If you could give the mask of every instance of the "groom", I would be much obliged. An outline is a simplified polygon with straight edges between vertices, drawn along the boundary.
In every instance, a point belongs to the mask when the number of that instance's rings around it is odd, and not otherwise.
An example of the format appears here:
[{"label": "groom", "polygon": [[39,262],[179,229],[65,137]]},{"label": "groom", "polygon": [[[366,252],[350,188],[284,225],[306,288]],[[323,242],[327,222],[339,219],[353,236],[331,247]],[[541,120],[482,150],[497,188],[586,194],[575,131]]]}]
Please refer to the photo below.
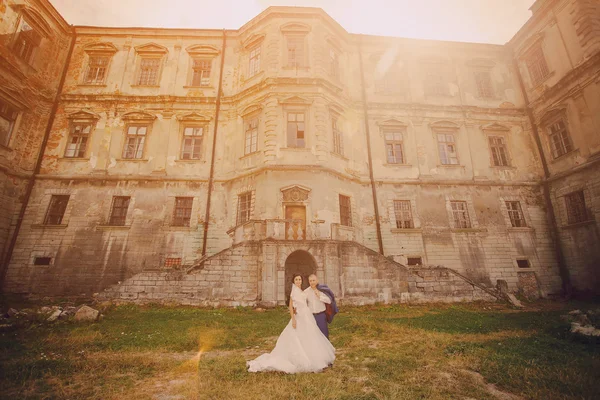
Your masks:
[{"label": "groom", "polygon": [[[338,311],[332,291],[325,285],[319,285],[317,277],[315,274],[311,274],[308,279],[310,286],[304,291],[307,293],[308,305],[314,316],[317,324],[322,333],[329,339],[328,323],[330,323],[334,315]],[[326,304],[331,306],[330,316],[327,315],[326,310]]]}]

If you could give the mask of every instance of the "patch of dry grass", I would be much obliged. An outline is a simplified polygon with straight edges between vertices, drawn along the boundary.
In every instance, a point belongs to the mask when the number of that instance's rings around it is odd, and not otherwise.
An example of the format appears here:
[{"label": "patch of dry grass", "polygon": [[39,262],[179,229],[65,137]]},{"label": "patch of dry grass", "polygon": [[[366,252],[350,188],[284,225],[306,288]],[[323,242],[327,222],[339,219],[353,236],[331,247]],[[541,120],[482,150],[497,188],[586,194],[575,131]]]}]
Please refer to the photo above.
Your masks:
[{"label": "patch of dry grass", "polygon": [[251,374],[246,371],[245,362],[272,348],[287,319],[286,311],[280,309],[259,313],[248,309],[226,310],[205,310],[182,307],[119,307],[109,310],[103,322],[83,325],[61,323],[51,326],[34,324],[0,336],[2,398],[21,399],[79,398],[94,399],[282,399],[519,399],[592,399],[600,390],[600,359],[595,343],[581,343],[570,339],[555,303],[546,309],[541,303],[534,312],[516,311],[497,304],[403,306],[348,308],[337,316],[331,328],[332,341],[337,350],[336,365],[322,373],[290,375],[273,373]]}]

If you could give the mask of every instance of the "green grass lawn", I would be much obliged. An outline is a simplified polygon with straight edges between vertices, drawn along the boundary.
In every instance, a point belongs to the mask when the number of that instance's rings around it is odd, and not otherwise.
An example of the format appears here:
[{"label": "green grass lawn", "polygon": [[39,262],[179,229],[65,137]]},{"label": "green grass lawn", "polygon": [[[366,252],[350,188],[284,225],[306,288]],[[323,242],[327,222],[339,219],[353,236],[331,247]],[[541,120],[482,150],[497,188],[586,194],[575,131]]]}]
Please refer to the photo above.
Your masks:
[{"label": "green grass lawn", "polygon": [[104,320],[94,323],[59,322],[52,324],[38,322],[24,323],[16,329],[0,334],[0,397],[14,399],[194,399],[198,398],[233,399],[504,399],[518,398],[543,399],[600,399],[600,354],[596,341],[577,340],[568,334],[568,324],[559,317],[572,309],[599,308],[595,304],[541,302],[530,306],[528,311],[516,311],[502,305],[485,303],[457,305],[379,306],[344,308],[331,325],[332,344],[338,349],[334,367],[318,374],[287,375],[275,373],[250,374],[246,372],[245,361],[271,349],[289,317],[284,308],[258,312],[251,309],[200,309],[188,307],[122,306],[106,309]]}]

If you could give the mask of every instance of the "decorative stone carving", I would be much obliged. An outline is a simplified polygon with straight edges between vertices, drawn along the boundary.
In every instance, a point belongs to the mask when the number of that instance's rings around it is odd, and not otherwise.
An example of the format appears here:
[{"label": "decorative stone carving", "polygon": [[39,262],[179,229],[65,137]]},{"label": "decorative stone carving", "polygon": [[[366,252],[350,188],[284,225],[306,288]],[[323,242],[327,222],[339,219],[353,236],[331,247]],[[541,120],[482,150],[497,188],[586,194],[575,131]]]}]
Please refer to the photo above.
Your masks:
[{"label": "decorative stone carving", "polygon": [[283,201],[288,202],[299,202],[308,201],[308,197],[310,191],[299,187],[295,186],[288,189],[282,190],[283,196]]}]

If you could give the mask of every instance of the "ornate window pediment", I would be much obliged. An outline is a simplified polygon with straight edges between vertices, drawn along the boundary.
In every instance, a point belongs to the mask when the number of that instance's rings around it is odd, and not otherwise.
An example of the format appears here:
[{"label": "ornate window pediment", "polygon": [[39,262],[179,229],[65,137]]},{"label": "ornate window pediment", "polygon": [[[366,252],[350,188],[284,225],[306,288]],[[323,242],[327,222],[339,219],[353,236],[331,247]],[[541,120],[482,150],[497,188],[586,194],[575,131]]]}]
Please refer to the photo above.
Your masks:
[{"label": "ornate window pediment", "polygon": [[123,120],[132,121],[149,121],[149,122],[153,121],[156,117],[156,116],[145,112],[135,111],[124,114],[122,117]]},{"label": "ornate window pediment", "polygon": [[292,96],[287,98],[280,100],[279,101],[280,104],[299,105],[308,105],[312,104],[312,100],[297,96]]},{"label": "ornate window pediment", "polygon": [[219,55],[220,51],[216,47],[209,45],[194,45],[186,48],[186,50],[191,56],[196,57],[215,57]]},{"label": "ornate window pediment", "polygon": [[487,125],[482,126],[482,130],[487,131],[501,131],[506,132],[510,130],[510,128],[506,126],[496,123],[492,123]]},{"label": "ornate window pediment", "polygon": [[312,28],[308,25],[300,23],[295,22],[291,22],[281,26],[280,30],[285,34],[306,34],[310,32]]},{"label": "ornate window pediment", "polygon": [[135,50],[138,54],[147,55],[161,55],[166,54],[168,53],[168,49],[166,47],[159,45],[155,43],[149,43],[143,45],[137,46],[136,45]]},{"label": "ornate window pediment", "polygon": [[242,42],[242,47],[245,49],[249,49],[257,46],[263,42],[266,37],[266,34],[262,33],[264,34],[254,34],[249,37]]},{"label": "ornate window pediment", "polygon": [[178,119],[183,122],[197,122],[202,123],[209,122],[211,118],[204,115],[197,113],[193,112],[191,113],[179,116]]},{"label": "ornate window pediment", "polygon": [[298,185],[292,185],[294,186],[289,186],[281,189],[283,197],[283,202],[300,202],[307,201],[311,190],[302,186]]},{"label": "ornate window pediment", "polygon": [[68,115],[67,118],[70,120],[96,120],[100,119],[99,115],[98,114],[87,111],[81,110],[82,111],[75,112]]},{"label": "ornate window pediment", "polygon": [[118,50],[116,46],[111,43],[105,42],[101,43],[99,43],[89,44],[84,47],[84,51],[88,53],[99,53],[104,54],[111,55],[117,52]]},{"label": "ornate window pediment", "polygon": [[247,106],[240,114],[242,117],[246,117],[253,114],[261,112],[263,108],[262,105],[258,104],[254,104]]},{"label": "ornate window pediment", "polygon": [[24,16],[27,21],[38,33],[47,38],[52,36],[53,29],[46,23],[45,18],[41,15],[35,10],[29,7],[22,5],[16,5],[12,7],[23,16]]},{"label": "ornate window pediment", "polygon": [[408,125],[407,124],[403,122],[396,119],[390,119],[380,122],[376,123],[381,127],[383,128],[390,127],[390,128],[397,127],[405,127]]},{"label": "ornate window pediment", "polygon": [[460,127],[459,125],[451,121],[437,121],[430,124],[431,128],[437,131],[444,130],[451,130],[455,131],[459,129]]}]

